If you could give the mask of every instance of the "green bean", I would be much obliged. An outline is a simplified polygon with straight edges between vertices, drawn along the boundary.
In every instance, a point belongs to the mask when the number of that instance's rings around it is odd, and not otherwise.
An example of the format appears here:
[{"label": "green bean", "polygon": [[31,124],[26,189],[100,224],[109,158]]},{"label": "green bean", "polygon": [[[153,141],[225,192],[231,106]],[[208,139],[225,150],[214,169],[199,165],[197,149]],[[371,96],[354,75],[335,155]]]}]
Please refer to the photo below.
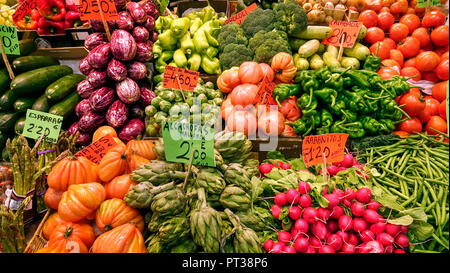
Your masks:
[{"label": "green bean", "polygon": [[382,169],[387,172],[403,179],[408,181],[412,181],[413,183],[413,180],[405,177],[390,170],[386,169],[386,168],[381,166]]},{"label": "green bean", "polygon": [[425,208],[427,202],[428,196],[428,191],[424,190],[423,193],[423,197],[421,203],[421,207],[424,208]]},{"label": "green bean", "polygon": [[[442,200],[442,203],[441,212],[444,217],[442,218],[440,223],[439,224],[444,227],[445,221],[446,216],[445,218],[446,212],[445,214],[447,202],[448,190],[445,190],[444,197],[440,200]],[[441,188],[443,188],[442,186]]]},{"label": "green bean", "polygon": [[448,250],[449,250],[449,246],[442,242],[438,236],[435,236],[437,235],[433,233],[432,236],[437,242],[443,246]]},{"label": "green bean", "polygon": [[[410,151],[406,151],[406,153],[405,151],[399,160],[398,163],[399,166],[402,166],[403,162],[408,154],[409,152]],[[400,171],[399,172],[400,174]]]},{"label": "green bean", "polygon": [[427,186],[430,191],[431,195],[432,196],[434,200],[438,200],[438,199],[433,188],[432,188],[430,184],[425,181],[422,183],[426,184],[424,185]]},{"label": "green bean", "polygon": [[393,188],[390,188],[390,190],[398,195],[404,199],[406,200],[410,197],[404,195],[404,194],[400,192]]},{"label": "green bean", "polygon": [[425,213],[429,212],[432,208],[434,208],[437,202],[438,201],[435,201],[432,203],[427,207],[426,206]]}]

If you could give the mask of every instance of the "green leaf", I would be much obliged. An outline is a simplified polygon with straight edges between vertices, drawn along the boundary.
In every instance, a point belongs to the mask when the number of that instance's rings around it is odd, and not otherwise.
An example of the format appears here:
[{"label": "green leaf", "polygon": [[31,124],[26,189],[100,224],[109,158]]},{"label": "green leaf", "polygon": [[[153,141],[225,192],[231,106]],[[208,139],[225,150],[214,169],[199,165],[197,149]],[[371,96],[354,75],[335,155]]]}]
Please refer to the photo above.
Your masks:
[{"label": "green leaf", "polygon": [[423,208],[413,208],[412,209],[408,209],[401,211],[398,215],[398,216],[405,215],[411,216],[415,221],[420,221],[427,222],[427,216]]},{"label": "green leaf", "polygon": [[371,188],[372,194],[373,196],[378,197],[376,196],[381,196],[383,194],[383,190],[380,188],[375,186]]},{"label": "green leaf", "polygon": [[408,228],[408,230],[414,234],[420,242],[421,241],[428,239],[433,234],[434,230],[433,226],[430,224],[426,222],[422,221],[414,221]]},{"label": "green leaf", "polygon": [[385,207],[398,211],[402,211],[406,209],[400,205],[396,200],[397,200],[397,197],[389,194],[383,194],[383,195],[375,197],[375,200]]},{"label": "green leaf", "polygon": [[284,185],[287,189],[291,188],[295,188],[295,190],[298,186],[298,182],[297,175],[294,173],[292,173],[280,179],[278,179],[278,182]]},{"label": "green leaf", "polygon": [[266,156],[266,159],[278,159],[285,160],[285,156],[279,151],[269,151]]},{"label": "green leaf", "polygon": [[316,176],[311,173],[307,171],[299,171],[296,173],[299,180],[306,182],[315,182],[316,180]]},{"label": "green leaf", "polygon": [[298,171],[301,170],[306,169],[306,166],[303,160],[299,158],[295,158],[288,161],[291,167],[291,169]]},{"label": "green leaf", "polygon": [[251,193],[252,201],[256,201],[258,197],[262,194],[264,190],[263,183],[260,179],[254,176],[251,180]]},{"label": "green leaf", "polygon": [[405,215],[395,219],[390,219],[389,218],[388,223],[396,225],[401,225],[408,226],[412,224],[414,220],[413,217],[412,217],[408,215]]},{"label": "green leaf", "polygon": [[280,214],[278,219],[282,221],[288,216],[288,206],[283,206]]}]

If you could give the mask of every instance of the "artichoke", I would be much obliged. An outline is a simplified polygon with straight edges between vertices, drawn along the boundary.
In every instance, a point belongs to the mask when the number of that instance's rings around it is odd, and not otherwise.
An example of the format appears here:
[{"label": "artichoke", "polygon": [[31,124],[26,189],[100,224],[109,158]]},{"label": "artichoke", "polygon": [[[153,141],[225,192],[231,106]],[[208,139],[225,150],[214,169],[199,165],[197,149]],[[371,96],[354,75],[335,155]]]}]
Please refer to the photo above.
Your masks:
[{"label": "artichoke", "polygon": [[214,168],[206,167],[202,167],[197,173],[197,177],[196,181],[199,186],[205,188],[205,190],[209,193],[219,195],[217,194],[223,193],[222,192],[226,185],[225,181],[221,172]]},{"label": "artichoke", "polygon": [[143,182],[136,185],[125,195],[124,200],[127,205],[131,207],[138,208],[148,208],[151,204],[155,195],[171,189],[175,189],[175,184],[171,183],[163,185],[156,187],[151,184],[152,183],[147,182]]},{"label": "artichoke", "polygon": [[234,236],[233,241],[233,248],[235,253],[262,253],[261,243],[255,231],[251,229],[240,223],[239,218],[228,209],[225,209],[225,212],[235,228]]},{"label": "artichoke", "polygon": [[198,248],[197,246],[192,239],[184,239],[181,244],[174,246],[170,251],[170,253],[196,253]]},{"label": "artichoke", "polygon": [[241,210],[245,210],[243,211],[250,209],[252,202],[251,197],[241,188],[234,185],[228,185],[224,190],[221,195],[219,200],[223,207],[238,211]]},{"label": "artichoke", "polygon": [[158,160],[154,160],[149,163],[138,168],[131,173],[130,177],[133,181],[140,182],[149,182],[156,186],[167,183],[171,181],[177,181],[185,179],[186,174],[183,170],[183,165],[179,163],[171,163],[163,161]]},{"label": "artichoke", "polygon": [[240,187],[246,191],[246,192],[250,192],[251,190],[251,178],[248,174],[247,172],[241,164],[237,163],[232,163],[228,165],[224,174],[225,179],[228,184],[234,184]]},{"label": "artichoke", "polygon": [[150,253],[162,253],[166,252],[162,242],[160,238],[155,234],[151,235],[150,235],[146,241],[146,244],[148,241],[147,247],[147,251]]},{"label": "artichoke", "polygon": [[234,162],[238,163],[242,162],[249,157],[252,149],[252,143],[243,133],[239,132],[231,132],[223,131],[215,134],[215,147],[221,155],[225,162]]},{"label": "artichoke", "polygon": [[157,142],[156,140],[155,143],[155,147],[154,145],[153,150],[157,156],[158,160],[164,161],[165,159],[165,154],[163,138],[158,138]]},{"label": "artichoke", "polygon": [[190,234],[190,225],[189,220],[186,215],[180,214],[180,215],[173,217],[162,223],[159,228],[157,233],[161,241],[168,246],[175,243],[179,240],[184,238]]},{"label": "artichoke", "polygon": [[162,192],[154,196],[150,207],[153,213],[157,213],[161,215],[175,215],[181,213],[185,209],[186,205],[187,198],[183,192],[176,186],[175,188]]}]

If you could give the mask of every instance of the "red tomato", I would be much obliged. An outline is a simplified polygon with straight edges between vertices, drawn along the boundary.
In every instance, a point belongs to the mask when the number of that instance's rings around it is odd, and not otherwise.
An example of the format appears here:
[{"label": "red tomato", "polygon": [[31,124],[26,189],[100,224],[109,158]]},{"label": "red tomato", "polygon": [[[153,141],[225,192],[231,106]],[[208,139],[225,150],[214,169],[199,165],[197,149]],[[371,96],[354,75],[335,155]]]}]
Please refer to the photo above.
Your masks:
[{"label": "red tomato", "polygon": [[444,24],[446,19],[446,17],[444,13],[440,11],[430,11],[429,13],[428,11],[422,19],[422,26],[425,27],[436,27]]},{"label": "red tomato", "polygon": [[414,33],[412,32],[421,26],[421,22],[419,17],[417,15],[413,14],[406,14],[401,17],[399,22],[404,24],[408,26],[409,30],[409,34]]},{"label": "red tomato", "polygon": [[440,62],[440,58],[435,52],[431,51],[425,51],[420,53],[415,57],[416,61],[416,66],[419,71],[424,72],[431,71],[435,69],[439,64]]},{"label": "red tomato", "polygon": [[385,37],[384,31],[380,28],[376,27],[372,27],[367,30],[367,33],[365,37],[365,41],[370,44],[371,44],[375,43],[379,41],[383,41]]},{"label": "red tomato", "polygon": [[367,28],[375,27],[377,24],[377,17],[378,19],[377,13],[373,10],[369,9],[364,11],[359,15],[358,20],[358,21],[363,23]]},{"label": "red tomato", "polygon": [[420,114],[425,108],[426,107],[426,103],[421,94],[414,91],[410,91],[410,92],[404,94],[400,100],[398,105],[405,105],[401,108],[409,115],[412,116],[416,116]]},{"label": "red tomato", "polygon": [[420,81],[421,79],[421,74],[419,70],[417,68],[413,67],[406,67],[402,69],[401,68],[400,75],[406,77],[413,77],[412,80],[416,81]]},{"label": "red tomato", "polygon": [[411,134],[417,132],[422,132],[422,124],[418,118],[414,117],[411,118],[402,122],[397,125],[397,130],[404,131]]},{"label": "red tomato", "polygon": [[399,14],[406,13],[408,8],[408,1],[406,0],[400,0],[394,3],[390,6],[390,10],[392,14]]},{"label": "red tomato", "polygon": [[448,45],[445,47],[438,47],[433,51],[440,56],[442,56],[444,53],[449,51]]},{"label": "red tomato", "polygon": [[444,25],[436,27],[433,31],[432,31],[430,36],[432,41],[434,45],[439,46],[447,46],[449,43],[449,26],[447,25]]},{"label": "red tomato", "polygon": [[390,10],[388,6],[382,6],[384,7],[379,10],[379,14],[385,12],[391,13],[390,12]]},{"label": "red tomato", "polygon": [[405,137],[409,136],[408,132],[404,131],[399,131],[400,130],[392,132],[402,138],[406,138]]},{"label": "red tomato", "polygon": [[[408,66],[415,67],[416,67],[416,60],[415,58],[411,58],[407,60],[404,63],[404,67],[410,67]],[[402,55],[403,57],[403,54]]]},{"label": "red tomato", "polygon": [[449,59],[449,51],[445,52],[445,53],[441,55],[440,60],[441,61],[446,60],[444,59]]},{"label": "red tomato", "polygon": [[384,80],[389,79],[396,75],[399,76],[400,74],[395,69],[387,67],[381,67],[377,72],[381,77]]},{"label": "red tomato", "polygon": [[449,59],[445,59],[439,63],[435,70],[435,73],[438,78],[443,81],[449,80]]},{"label": "red tomato", "polygon": [[399,63],[394,60],[390,59],[386,59],[381,62],[381,65],[385,67],[389,67],[394,69],[398,71],[401,71],[401,67]]},{"label": "red tomato", "polygon": [[385,38],[382,42],[387,44],[388,45],[390,49],[396,49],[397,45],[395,41],[390,38]]},{"label": "red tomato", "polygon": [[424,80],[432,82],[438,82],[440,81],[438,77],[436,75],[434,71],[429,71],[431,72],[423,72],[422,75],[422,80]]},{"label": "red tomato", "polygon": [[438,135],[438,133],[431,129],[434,129],[443,133],[447,133],[447,123],[442,117],[438,116],[432,116],[425,126],[425,131],[429,133],[427,134],[434,135]]},{"label": "red tomato", "polygon": [[377,12],[382,8],[381,1],[366,1],[367,7],[367,9],[373,10],[373,11]]},{"label": "red tomato", "polygon": [[394,24],[395,20],[394,16],[388,11],[386,12],[380,12],[378,15],[377,22],[377,26],[384,30],[385,31],[389,30],[392,25]]},{"label": "red tomato", "polygon": [[377,42],[373,44],[369,48],[372,54],[382,58],[382,60],[389,58],[390,53],[390,49],[389,46],[382,42]]},{"label": "red tomato", "polygon": [[420,41],[421,45],[422,48],[427,46],[431,44],[431,41],[430,36],[427,29],[423,27],[421,27],[414,30],[411,36],[416,38]]},{"label": "red tomato", "polygon": [[444,81],[434,85],[432,88],[432,97],[436,99],[437,101],[441,102],[445,100],[447,96],[447,86],[448,82],[446,81]]},{"label": "red tomato", "polygon": [[407,25],[400,23],[396,23],[392,25],[389,30],[389,37],[395,41],[398,42],[408,37],[409,31],[409,29]]},{"label": "red tomato", "polygon": [[431,43],[426,46],[421,48],[422,51],[434,51],[434,45]]},{"label": "red tomato", "polygon": [[446,100],[442,101],[439,107],[439,114],[443,119],[447,121],[447,117],[446,110],[447,109],[446,105],[446,101],[444,101]]},{"label": "red tomato", "polygon": [[431,117],[437,114],[438,116],[440,103],[436,100],[429,96],[427,96],[424,98],[425,102],[425,107],[422,112],[420,112],[417,116],[419,120],[423,123],[424,123],[428,122]]},{"label": "red tomato", "polygon": [[419,52],[420,48],[420,41],[416,38],[412,37],[408,37],[399,42],[397,49],[401,51],[404,57],[407,58],[416,56]]},{"label": "red tomato", "polygon": [[399,50],[395,49],[391,49],[390,52],[390,56],[389,58],[396,61],[402,68],[404,64],[404,59],[403,55]]}]

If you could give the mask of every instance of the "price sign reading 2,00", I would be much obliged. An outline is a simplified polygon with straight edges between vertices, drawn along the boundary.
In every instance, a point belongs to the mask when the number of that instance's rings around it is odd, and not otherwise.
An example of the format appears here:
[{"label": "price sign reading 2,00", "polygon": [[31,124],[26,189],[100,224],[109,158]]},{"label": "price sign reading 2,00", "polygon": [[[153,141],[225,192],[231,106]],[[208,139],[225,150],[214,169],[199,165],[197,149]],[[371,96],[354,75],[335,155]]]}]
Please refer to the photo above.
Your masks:
[{"label": "price sign reading 2,00", "polygon": [[[178,159],[186,160],[190,160],[190,156],[189,152],[191,151],[191,147],[194,148],[193,145],[193,143],[191,143],[188,141],[182,141],[179,146],[182,152],[183,150],[184,152],[184,153],[175,157]],[[199,159],[201,160],[205,160],[206,158],[206,154],[204,151],[200,152],[197,150],[194,151],[193,159],[194,161]]]},{"label": "price sign reading 2,00", "polygon": [[325,157],[329,157],[330,155],[330,148],[327,146],[324,147],[322,151],[322,146],[317,146],[315,147],[311,147],[304,152],[303,155],[305,157],[309,160],[307,161],[311,161],[314,159],[322,159],[325,154]]},{"label": "price sign reading 2,00", "polygon": [[37,126],[34,124],[32,122],[26,132],[33,133],[33,130],[37,129],[36,130],[35,134],[36,133],[39,135],[41,135],[43,131],[44,133],[44,137],[47,137],[50,133],[50,129],[46,127],[40,126],[42,125],[37,125]]}]

